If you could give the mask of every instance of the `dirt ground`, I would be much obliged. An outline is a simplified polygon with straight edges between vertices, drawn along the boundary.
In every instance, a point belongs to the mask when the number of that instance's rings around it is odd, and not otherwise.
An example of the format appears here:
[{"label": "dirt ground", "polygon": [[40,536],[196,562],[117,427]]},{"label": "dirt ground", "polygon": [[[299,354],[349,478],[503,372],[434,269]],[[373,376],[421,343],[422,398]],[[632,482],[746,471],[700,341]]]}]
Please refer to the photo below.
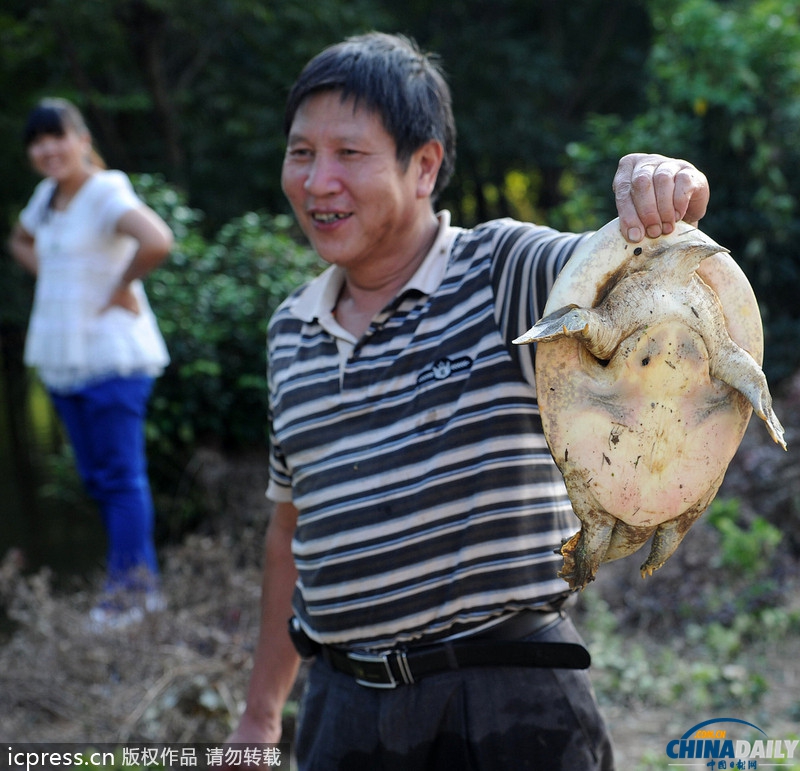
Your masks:
[{"label": "dirt ground", "polygon": [[[267,482],[264,456],[230,460],[208,450],[202,461],[208,497],[220,512],[204,533],[195,533],[161,551],[167,611],[151,614],[137,628],[98,635],[87,630],[86,619],[97,589],[85,580],[54,588],[54,579],[45,570],[32,576],[22,573],[19,554],[7,553],[0,563],[0,599],[11,622],[0,634],[0,742],[76,742],[87,743],[162,742],[222,742],[242,708],[257,629],[262,536],[270,511],[262,494]],[[700,590],[718,575],[708,567],[715,544],[710,529],[701,522],[661,572],[644,583],[638,575],[636,557],[602,567],[598,581],[586,590],[607,601],[622,634],[657,649],[679,642],[662,622],[668,609],[706,595]],[[786,425],[790,452],[785,454],[768,445],[760,421],[753,421],[722,492],[742,497],[745,516],[761,512],[783,528],[781,586],[794,597],[775,597],[776,604],[798,607],[800,466],[791,456],[800,439],[800,386],[787,388],[777,412]],[[668,708],[643,708],[630,699],[602,705],[614,736],[620,771],[633,771],[647,752],[663,756],[666,741],[712,715],[687,712],[679,705]],[[755,714],[743,716],[777,735],[798,735],[800,668],[797,657],[799,639],[788,639],[752,650],[769,672],[768,695]],[[575,615],[579,628],[585,615],[581,599]],[[287,738],[291,740],[292,718],[287,718]]]}]

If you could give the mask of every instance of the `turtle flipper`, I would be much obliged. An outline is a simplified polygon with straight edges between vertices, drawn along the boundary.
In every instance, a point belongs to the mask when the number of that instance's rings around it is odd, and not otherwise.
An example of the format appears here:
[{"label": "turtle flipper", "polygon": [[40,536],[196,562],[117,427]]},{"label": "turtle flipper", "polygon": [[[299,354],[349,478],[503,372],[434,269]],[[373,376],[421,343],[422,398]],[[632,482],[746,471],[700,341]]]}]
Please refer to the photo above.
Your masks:
[{"label": "turtle flipper", "polygon": [[680,516],[658,526],[654,534],[649,555],[647,559],[640,569],[643,578],[650,576],[663,565],[675,551],[694,522],[700,517],[710,504],[724,479],[724,471],[711,486],[707,494],[702,497],[696,504],[688,509]]},{"label": "turtle flipper", "polygon": [[774,412],[772,406],[772,399],[765,375],[754,359],[743,349],[731,340],[728,344],[709,351],[711,358],[709,362],[710,374],[726,383],[744,395],[752,405],[755,412],[764,422],[773,440],[786,451],[787,447],[784,437],[784,429]]},{"label": "turtle flipper", "polygon": [[650,576],[657,570],[663,566],[668,559],[675,551],[680,544],[689,528],[681,527],[679,523],[683,520],[686,514],[681,517],[662,524],[656,529],[648,558],[640,567],[641,574],[643,578]]},{"label": "turtle flipper", "polygon": [[590,353],[600,359],[608,359],[627,333],[625,329],[611,323],[599,312],[594,309],[568,305],[542,318],[525,334],[512,342],[516,344],[550,341],[565,337],[574,339],[583,344]]},{"label": "turtle flipper", "polygon": [[702,337],[707,347],[709,374],[740,392],[751,404],[756,414],[763,420],[772,439],[786,451],[787,447],[784,437],[784,429],[773,410],[771,396],[764,372],[752,355],[736,341],[731,338],[726,325],[723,308],[715,291],[696,276],[692,288],[697,290],[695,297],[699,303],[687,303],[684,322]]},{"label": "turtle flipper", "polygon": [[535,342],[549,341],[567,336],[574,336],[578,333],[587,331],[589,321],[584,318],[585,310],[575,305],[567,305],[553,312],[542,318],[523,335],[513,341],[516,344],[525,344]]},{"label": "turtle flipper", "polygon": [[653,534],[655,528],[651,526],[638,526],[630,525],[619,519],[615,525],[613,535],[604,559],[605,563],[628,556],[641,548]]},{"label": "turtle flipper", "polygon": [[560,552],[564,558],[564,565],[558,575],[568,583],[571,589],[580,590],[594,580],[599,566],[604,560],[612,535],[616,519],[604,512],[593,511],[583,522],[581,530],[570,538],[562,547]]}]

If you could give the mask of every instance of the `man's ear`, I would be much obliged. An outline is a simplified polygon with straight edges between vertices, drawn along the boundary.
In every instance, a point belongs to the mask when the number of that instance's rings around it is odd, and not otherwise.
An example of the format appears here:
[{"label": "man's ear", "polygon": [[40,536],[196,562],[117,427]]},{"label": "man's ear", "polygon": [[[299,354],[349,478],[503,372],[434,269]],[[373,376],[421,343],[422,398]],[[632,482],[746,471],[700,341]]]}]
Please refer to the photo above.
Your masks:
[{"label": "man's ear", "polygon": [[414,166],[417,171],[417,195],[421,198],[428,198],[432,195],[443,158],[443,148],[440,142],[436,140],[430,140],[413,154]]}]

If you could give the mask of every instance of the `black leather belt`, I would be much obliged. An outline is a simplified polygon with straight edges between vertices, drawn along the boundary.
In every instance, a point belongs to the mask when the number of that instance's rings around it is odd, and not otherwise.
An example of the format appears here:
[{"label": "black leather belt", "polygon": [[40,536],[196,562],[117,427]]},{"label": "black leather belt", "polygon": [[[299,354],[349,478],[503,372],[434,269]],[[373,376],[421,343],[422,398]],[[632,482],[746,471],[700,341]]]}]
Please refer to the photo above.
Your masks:
[{"label": "black leather belt", "polygon": [[520,639],[559,621],[563,616],[558,612],[524,611],[476,636],[433,644],[404,647],[375,653],[352,651],[331,646],[322,646],[319,653],[332,668],[351,676],[361,685],[376,688],[395,688],[400,685],[411,684],[428,675],[461,668],[481,666],[504,666],[585,669],[589,667],[591,661],[589,652],[581,645],[573,643],[553,643],[530,641]]}]

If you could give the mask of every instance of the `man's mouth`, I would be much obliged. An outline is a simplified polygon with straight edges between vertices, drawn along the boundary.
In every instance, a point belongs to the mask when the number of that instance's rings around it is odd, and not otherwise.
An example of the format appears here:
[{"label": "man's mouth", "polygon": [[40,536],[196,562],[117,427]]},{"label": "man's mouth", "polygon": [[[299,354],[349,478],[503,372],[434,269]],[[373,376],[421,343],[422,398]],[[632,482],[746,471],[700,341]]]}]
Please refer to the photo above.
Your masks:
[{"label": "man's mouth", "polygon": [[339,220],[345,219],[352,215],[348,213],[320,212],[315,212],[310,215],[314,221],[324,224],[329,224]]}]

